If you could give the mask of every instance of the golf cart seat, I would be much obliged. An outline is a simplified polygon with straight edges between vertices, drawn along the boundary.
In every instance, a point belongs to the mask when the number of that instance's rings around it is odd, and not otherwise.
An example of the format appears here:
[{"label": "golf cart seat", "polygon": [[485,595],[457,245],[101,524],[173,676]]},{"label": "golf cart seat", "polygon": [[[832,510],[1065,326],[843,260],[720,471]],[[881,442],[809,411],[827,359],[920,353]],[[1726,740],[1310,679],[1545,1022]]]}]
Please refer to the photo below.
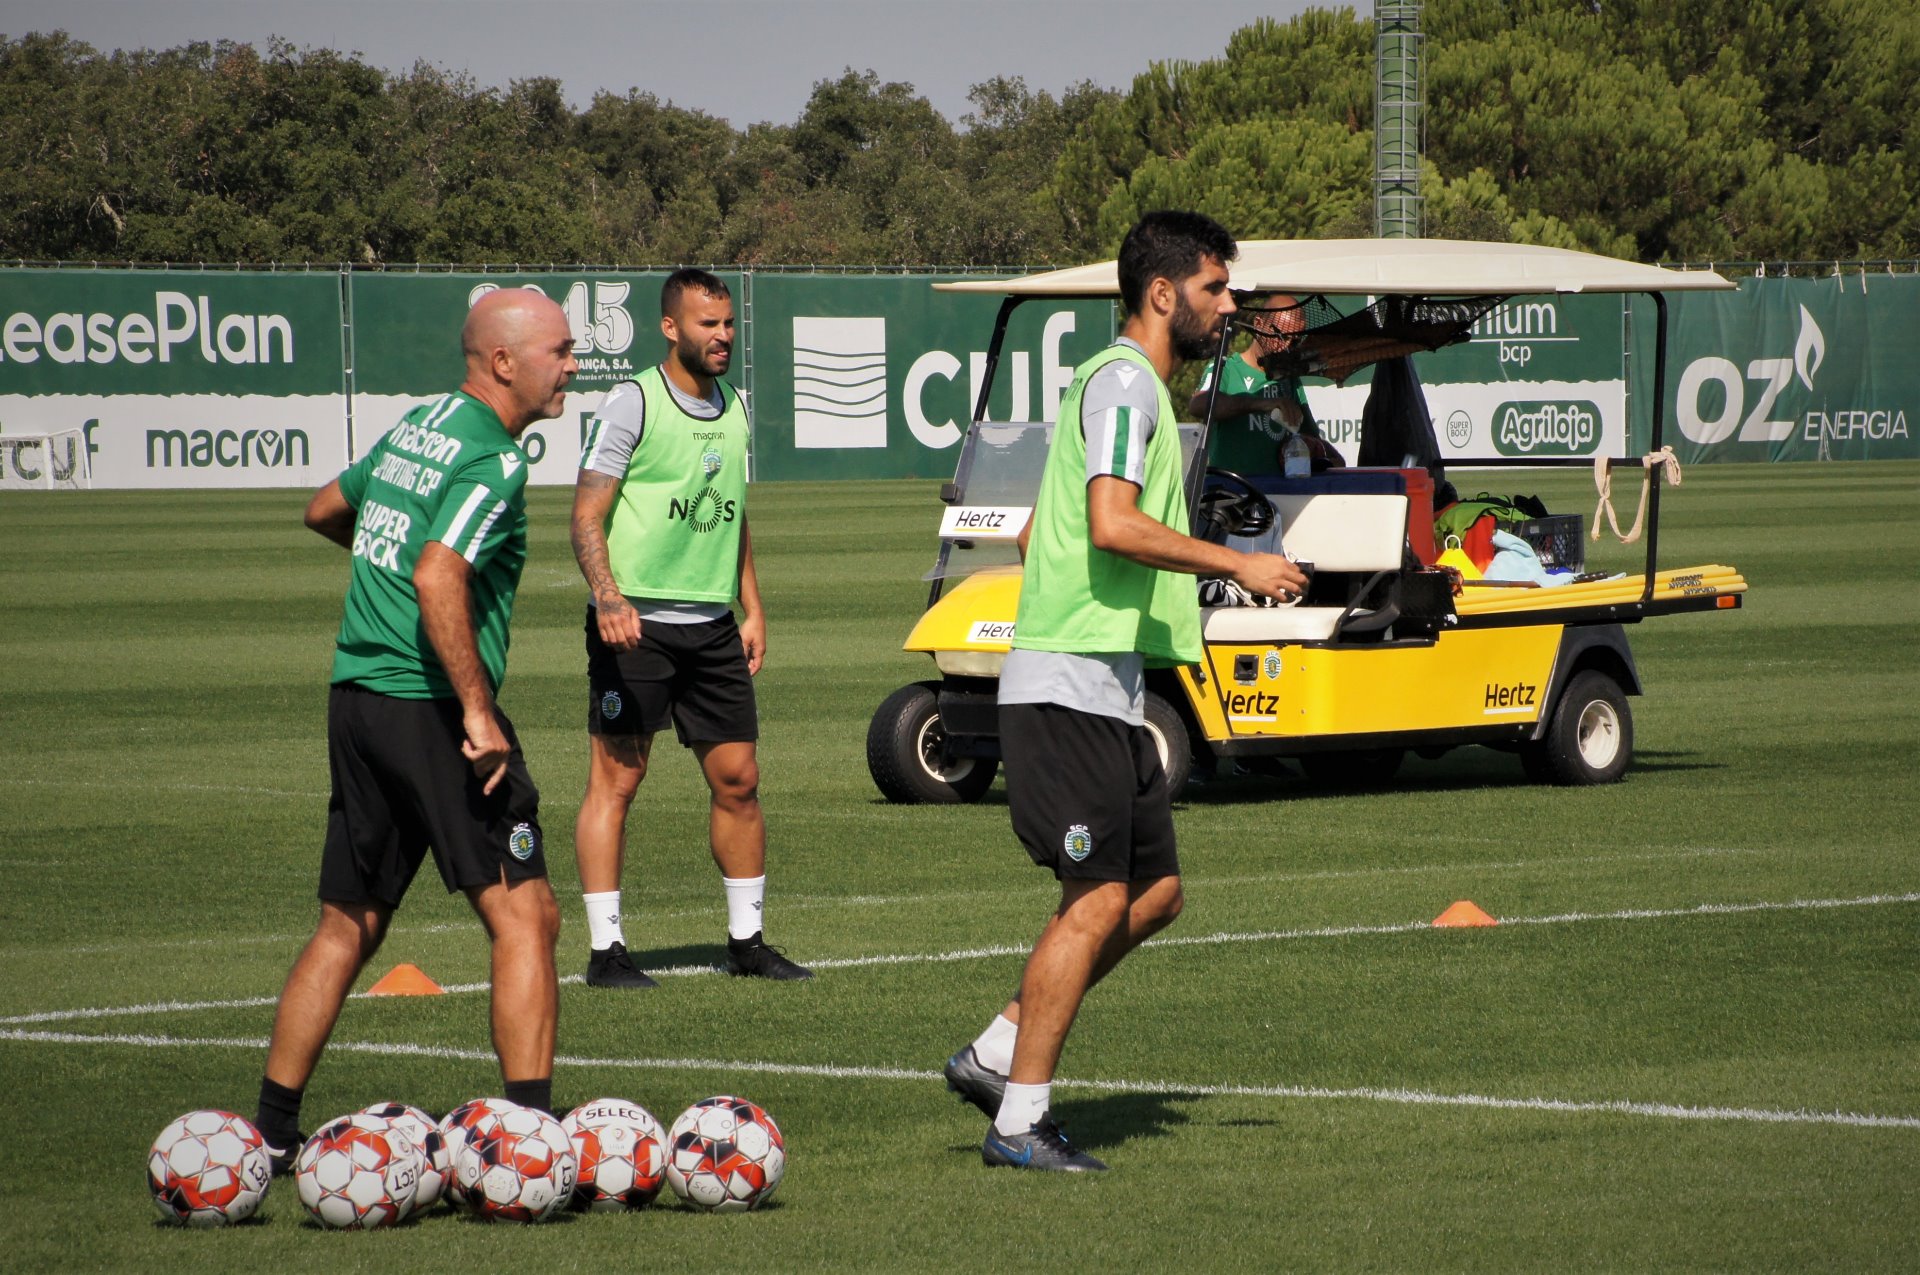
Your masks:
[{"label": "golf cart seat", "polygon": [[[1277,491],[1269,494],[1278,516],[1282,545],[1296,560],[1313,564],[1316,582],[1333,575],[1367,577],[1382,571],[1398,571],[1403,563],[1407,533],[1408,497],[1399,494]],[[1202,608],[1203,637],[1210,642],[1236,643],[1329,641],[1346,614],[1345,630],[1370,630],[1375,613],[1362,607],[1350,610],[1344,602],[1320,603],[1314,590],[1307,601],[1288,607],[1231,606]]]}]

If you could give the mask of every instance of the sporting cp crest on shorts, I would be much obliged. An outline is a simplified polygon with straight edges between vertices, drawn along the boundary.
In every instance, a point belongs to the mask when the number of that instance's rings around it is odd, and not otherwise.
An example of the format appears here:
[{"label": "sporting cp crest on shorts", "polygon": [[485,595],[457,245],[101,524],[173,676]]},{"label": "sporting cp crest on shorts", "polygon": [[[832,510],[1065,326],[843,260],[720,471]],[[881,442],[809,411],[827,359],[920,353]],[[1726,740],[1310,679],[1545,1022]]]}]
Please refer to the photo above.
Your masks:
[{"label": "sporting cp crest on shorts", "polygon": [[1067,856],[1076,863],[1083,861],[1092,853],[1093,841],[1088,827],[1083,824],[1076,824],[1071,826],[1065,837],[1063,848]]},{"label": "sporting cp crest on shorts", "polygon": [[622,700],[618,692],[609,690],[602,695],[600,702],[600,713],[603,718],[609,720],[617,718],[623,710]]},{"label": "sporting cp crest on shorts", "polygon": [[530,824],[524,822],[516,825],[511,832],[508,839],[508,848],[515,859],[523,862],[529,859],[538,847],[535,835]]}]

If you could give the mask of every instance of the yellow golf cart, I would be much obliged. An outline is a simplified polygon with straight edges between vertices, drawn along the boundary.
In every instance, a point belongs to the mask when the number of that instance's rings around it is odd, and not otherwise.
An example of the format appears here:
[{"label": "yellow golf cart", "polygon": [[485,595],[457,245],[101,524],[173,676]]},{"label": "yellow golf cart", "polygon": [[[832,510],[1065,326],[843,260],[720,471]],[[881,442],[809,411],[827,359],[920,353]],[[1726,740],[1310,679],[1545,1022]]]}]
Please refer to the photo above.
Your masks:
[{"label": "yellow golf cart", "polygon": [[[1236,293],[1296,297],[1266,371],[1344,379],[1363,366],[1376,367],[1369,405],[1358,465],[1297,476],[1207,468],[1212,402],[1199,426],[1181,426],[1195,534],[1240,547],[1285,552],[1314,566],[1310,589],[1298,606],[1203,605],[1204,660],[1198,665],[1149,673],[1145,715],[1177,794],[1198,765],[1290,758],[1321,784],[1385,783],[1410,749],[1428,757],[1468,744],[1516,753],[1533,779],[1573,785],[1618,781],[1632,762],[1633,730],[1628,698],[1642,691],[1624,627],[1661,614],[1739,608],[1746,581],[1731,566],[1658,566],[1659,483],[1647,486],[1644,568],[1540,587],[1536,581],[1465,581],[1435,562],[1433,490],[1439,449],[1407,357],[1465,339],[1473,324],[1512,297],[1546,293],[1648,293],[1657,319],[1650,454],[1662,447],[1667,312],[1663,292],[1733,288],[1712,271],[1676,272],[1563,249],[1434,240],[1246,241],[1230,273]],[[989,788],[999,763],[996,679],[1013,637],[1021,580],[1016,541],[1037,493],[1052,424],[987,422],[986,405],[1010,314],[1026,300],[1117,297],[1115,262],[1008,279],[937,284],[941,290],[1004,293],[977,405],[945,501],[927,608],[903,646],[931,656],[939,677],[900,688],[873,715],[866,746],[871,775],[886,798],[904,802],[974,802]],[[1273,338],[1274,310],[1248,309],[1233,326]],[[1490,456],[1450,463],[1491,467],[1542,462]],[[1647,457],[1601,458],[1644,474]],[[1231,353],[1231,327],[1216,357]]]}]

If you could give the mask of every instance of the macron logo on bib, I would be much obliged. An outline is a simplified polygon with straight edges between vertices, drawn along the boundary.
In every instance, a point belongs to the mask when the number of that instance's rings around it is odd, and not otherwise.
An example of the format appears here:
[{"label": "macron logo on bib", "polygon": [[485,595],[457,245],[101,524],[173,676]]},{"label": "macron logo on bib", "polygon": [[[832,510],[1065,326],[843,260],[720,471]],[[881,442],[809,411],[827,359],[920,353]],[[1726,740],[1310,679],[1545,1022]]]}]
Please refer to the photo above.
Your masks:
[{"label": "macron logo on bib", "polygon": [[519,467],[520,461],[517,455],[507,453],[500,456],[503,472],[503,477],[511,478]]},{"label": "macron logo on bib", "polygon": [[1136,366],[1125,363],[1116,366],[1116,374],[1123,389],[1130,388],[1132,381],[1137,377],[1139,370]]}]

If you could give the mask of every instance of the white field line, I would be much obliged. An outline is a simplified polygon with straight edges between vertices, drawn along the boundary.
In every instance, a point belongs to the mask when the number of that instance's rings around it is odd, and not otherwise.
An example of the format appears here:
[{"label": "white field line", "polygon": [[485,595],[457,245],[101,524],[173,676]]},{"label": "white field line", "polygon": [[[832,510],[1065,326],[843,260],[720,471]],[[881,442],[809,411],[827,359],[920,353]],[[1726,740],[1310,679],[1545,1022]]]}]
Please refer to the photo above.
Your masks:
[{"label": "white field line", "polygon": [[[1703,904],[1671,909],[1628,909],[1606,912],[1572,912],[1541,916],[1500,918],[1500,925],[1552,925],[1612,921],[1634,921],[1900,904],[1920,902],[1920,892],[1850,898]],[[1148,940],[1142,947],[1180,947],[1416,933],[1435,929],[1430,920],[1382,924],[1240,932],[1165,937]],[[277,997],[254,997],[222,1000],[156,1002],[127,1006],[55,1010],[0,1017],[0,1026],[214,1010],[253,1008],[277,1003]],[[1027,945],[995,945],[927,953],[902,953],[813,960],[814,970],[948,963],[1028,954]],[[718,966],[688,965],[649,971],[656,976],[677,977],[720,973]],[[446,993],[469,993],[489,990],[488,982],[443,985]],[[580,983],[581,975],[561,977],[560,984]],[[366,999],[367,993],[356,993],[351,999]]]},{"label": "white field line", "polygon": [[255,786],[202,784],[173,781],[110,781],[75,778],[25,778],[9,781],[25,786],[95,789],[125,791],[136,785],[143,790],[155,790],[325,800],[330,794],[324,791],[286,790]]},{"label": "white field line", "polygon": [[[1684,1120],[1905,1129],[1920,1130],[1920,1117],[1749,1107],[1701,1106],[1619,1100],[1521,1098],[1376,1087],[1355,1087],[1226,1085],[1143,1080],[1061,1079],[1054,1083],[1060,1088],[1096,1092],[1323,1100],[1361,1100],[1400,1105],[1471,1108],[1563,1114],[1604,1114]],[[655,1058],[603,1058],[563,1055],[554,1059],[557,1067],[678,1071],[714,1071],[766,1075],[933,1083],[943,1079],[937,1070],[719,1059]],[[0,1040],[28,1043],[123,1046],[141,1048],[225,1048],[265,1050],[269,1041],[258,1037],[184,1037],[144,1034],[115,1035],[0,1029]],[[488,1051],[400,1042],[338,1041],[328,1046],[332,1051],[492,1064],[496,1057]]]},{"label": "white field line", "polygon": [[[1197,890],[1234,886],[1443,874],[1459,875],[1549,868],[1783,853],[1786,848],[1706,847],[1681,850],[1586,856],[1561,856],[1507,861],[1429,864],[1182,878],[1186,888]],[[1048,893],[1046,884],[1036,879],[1030,886],[890,895],[776,895],[780,910],[809,911],[848,907],[907,906],[984,899],[1036,896]],[[100,955],[114,952],[303,943],[311,932],[291,934],[132,940],[120,943],[0,947],[5,954]],[[627,909],[626,918],[638,924],[712,916],[719,910],[715,905],[659,910]],[[392,927],[388,937],[478,930],[475,923],[466,921]]]}]

